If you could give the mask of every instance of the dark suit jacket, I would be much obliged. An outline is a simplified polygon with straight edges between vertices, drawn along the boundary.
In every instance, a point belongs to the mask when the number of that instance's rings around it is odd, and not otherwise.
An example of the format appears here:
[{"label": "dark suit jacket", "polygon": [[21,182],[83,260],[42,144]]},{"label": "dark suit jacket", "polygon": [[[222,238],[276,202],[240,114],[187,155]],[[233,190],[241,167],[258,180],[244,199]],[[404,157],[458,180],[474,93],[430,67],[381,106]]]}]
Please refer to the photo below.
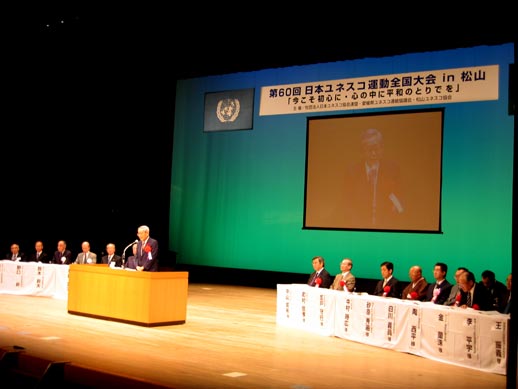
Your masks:
[{"label": "dark suit jacket", "polygon": [[[401,298],[401,289],[399,280],[394,277],[393,277],[387,282],[386,286],[390,286],[390,290],[386,296],[387,297]],[[383,279],[379,281],[378,282],[374,290],[373,294],[379,296],[383,296],[384,293],[384,289],[383,284],[384,280]]]},{"label": "dark suit jacket", "polygon": [[[449,297],[452,286],[446,279],[439,285],[440,293],[437,297],[434,303],[437,304],[443,305],[448,298]],[[429,284],[426,296],[426,300],[424,301],[432,301],[433,297],[434,290],[437,283],[435,282]]]},{"label": "dark suit jacket", "polygon": [[346,175],[346,191],[345,195],[346,217],[347,226],[358,227],[369,227],[378,228],[397,226],[401,223],[401,219],[405,214],[399,214],[394,205],[390,197],[391,193],[395,195],[401,203],[403,202],[400,191],[398,187],[399,177],[399,168],[396,164],[383,159],[380,163],[376,188],[376,221],[373,225],[373,200],[372,185],[368,181],[364,162],[358,163],[348,168]]},{"label": "dark suit jacket", "polygon": [[52,259],[47,253],[43,252],[41,253],[39,258],[37,260],[36,256],[36,252],[32,253],[27,259],[28,262],[35,262],[48,263],[52,263]]},{"label": "dark suit jacket", "polygon": [[142,247],[142,241],[137,242],[137,246],[136,261],[138,266],[143,266],[145,271],[159,271],[158,254],[158,244],[157,240],[153,239],[154,238],[149,237],[146,245],[151,247],[151,253],[146,253]]},{"label": "dark suit jacket", "polygon": [[508,298],[508,300],[505,308],[503,312],[505,314],[510,314],[512,309],[511,304],[511,298]]},{"label": "dark suit jacket", "polygon": [[126,268],[132,269],[136,269],[136,256],[130,255],[132,256],[129,256],[125,265]]},{"label": "dark suit jacket", "polygon": [[[52,263],[57,264],[70,264],[74,262],[74,260],[72,258],[72,254],[70,250],[66,249],[63,255],[58,251],[54,251],[56,252],[54,253]],[[61,259],[64,256],[66,259],[64,263],[63,263]]]},{"label": "dark suit jacket", "polygon": [[324,288],[328,289],[332,284],[333,280],[332,277],[328,271],[324,268],[322,268],[317,278],[316,276],[315,278],[316,272],[311,273],[309,278],[308,281],[308,285],[312,286],[316,285],[315,281],[318,277],[322,279],[322,281],[320,285],[319,284],[319,288]]},{"label": "dark suit jacket", "polygon": [[[507,304],[508,296],[508,291],[506,285],[499,281],[497,279],[494,284],[490,288],[486,288],[491,296],[492,304],[493,307],[492,310],[496,310],[501,313],[503,313]],[[481,282],[479,282],[480,285],[485,287],[485,285]]]},{"label": "dark suit jacket", "polygon": [[[472,306],[477,305],[480,311],[484,311],[497,310],[493,308],[491,296],[488,290],[482,285],[475,283],[472,301]],[[460,305],[466,305],[467,301],[467,293],[461,290],[461,296]]]},{"label": "dark suit jacket", "polygon": [[[115,263],[115,267],[121,267],[122,265],[122,259],[120,255],[114,254],[111,261]],[[108,255],[104,255],[102,258],[102,263],[104,264],[108,264]]]},{"label": "dark suit jacket", "polygon": [[[23,252],[19,252],[16,257],[21,259],[18,261],[26,261],[26,257],[24,253]],[[12,260],[12,255],[13,255],[10,251],[7,255],[6,253],[5,259]]]}]

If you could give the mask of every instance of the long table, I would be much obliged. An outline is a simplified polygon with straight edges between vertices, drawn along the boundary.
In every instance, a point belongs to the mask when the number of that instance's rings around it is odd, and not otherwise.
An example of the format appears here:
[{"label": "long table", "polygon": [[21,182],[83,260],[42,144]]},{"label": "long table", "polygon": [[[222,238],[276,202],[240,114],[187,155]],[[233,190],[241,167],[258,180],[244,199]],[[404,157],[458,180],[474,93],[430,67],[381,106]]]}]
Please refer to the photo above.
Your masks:
[{"label": "long table", "polygon": [[277,309],[276,320],[277,324],[310,331],[323,336],[332,336],[407,353],[451,364],[499,374],[506,374],[509,322],[509,315],[501,314],[495,311],[487,312],[437,305],[430,302],[420,302],[390,298],[310,287],[304,284],[277,284]]},{"label": "long table", "polygon": [[9,260],[0,260],[0,293],[8,294],[25,295],[43,296],[66,300],[68,296],[68,285],[69,265],[46,264],[33,262],[17,262]]}]

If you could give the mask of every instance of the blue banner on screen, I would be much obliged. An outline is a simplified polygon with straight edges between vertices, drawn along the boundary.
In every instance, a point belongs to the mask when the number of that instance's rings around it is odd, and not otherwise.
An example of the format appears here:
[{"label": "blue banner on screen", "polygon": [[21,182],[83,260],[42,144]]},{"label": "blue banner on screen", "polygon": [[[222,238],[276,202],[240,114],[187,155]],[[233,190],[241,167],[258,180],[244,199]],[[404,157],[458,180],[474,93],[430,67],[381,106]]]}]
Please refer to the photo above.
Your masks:
[{"label": "blue banner on screen", "polygon": [[204,132],[238,130],[247,130],[252,129],[253,123],[254,95],[254,88],[244,89],[209,93],[205,93]]}]

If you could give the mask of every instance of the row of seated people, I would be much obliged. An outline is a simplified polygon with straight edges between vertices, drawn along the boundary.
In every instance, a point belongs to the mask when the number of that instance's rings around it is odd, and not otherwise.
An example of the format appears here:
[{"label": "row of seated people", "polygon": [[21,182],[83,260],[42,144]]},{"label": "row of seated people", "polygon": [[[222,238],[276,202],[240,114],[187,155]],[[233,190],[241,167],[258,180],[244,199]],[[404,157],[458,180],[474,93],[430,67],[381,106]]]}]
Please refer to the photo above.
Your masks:
[{"label": "row of seated people", "polygon": [[[86,241],[81,244],[81,252],[77,254],[77,258],[73,259],[72,252],[68,249],[65,241],[62,240],[57,243],[57,249],[52,256],[46,253],[42,241],[36,241],[34,252],[29,255],[25,255],[20,249],[19,244],[13,243],[10,248],[10,252],[5,257],[5,259],[21,262],[37,262],[51,264],[107,264],[113,267],[123,267],[123,258],[119,255],[115,253],[116,248],[113,243],[108,243],[106,247],[106,255],[98,258],[97,254],[90,251],[90,244]],[[125,262],[124,267],[136,269],[136,257],[137,243],[132,244],[133,255],[129,256]]]},{"label": "row of seated people", "polygon": [[[433,270],[434,282],[428,283],[422,273],[422,268],[416,265],[409,269],[410,282],[406,284],[393,276],[394,266],[392,262],[386,261],[380,265],[382,279],[378,281],[371,294],[379,296],[421,301],[450,306],[455,306],[463,308],[471,308],[486,311],[497,311],[501,313],[511,313],[511,294],[512,274],[509,274],[506,280],[507,286],[496,279],[493,271],[489,270],[482,271],[482,280],[477,283],[473,273],[465,267],[459,267],[455,273],[456,284],[452,284],[446,279],[448,268],[447,264],[440,262],[436,263]],[[353,261],[347,257],[340,262],[340,272],[333,278],[325,268],[325,262],[323,257],[317,256],[312,259],[313,271],[310,275],[307,282],[310,286],[355,292],[356,278],[352,273]]]}]

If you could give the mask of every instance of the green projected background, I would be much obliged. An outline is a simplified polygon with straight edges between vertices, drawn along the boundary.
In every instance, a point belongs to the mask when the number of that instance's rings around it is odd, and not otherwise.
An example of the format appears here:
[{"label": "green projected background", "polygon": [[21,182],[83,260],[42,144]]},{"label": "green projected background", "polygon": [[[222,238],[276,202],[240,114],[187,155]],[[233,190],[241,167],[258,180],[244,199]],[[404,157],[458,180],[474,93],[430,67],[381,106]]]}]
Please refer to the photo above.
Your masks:
[{"label": "green projected background", "polygon": [[[396,278],[408,281],[408,268],[415,263],[423,266],[425,278],[433,280],[433,263],[440,261],[447,263],[450,269],[448,279],[453,282],[453,270],[459,266],[467,266],[479,280],[482,270],[491,269],[502,282],[511,270],[512,203],[514,118],[508,114],[509,65],[514,59],[514,45],[506,44],[435,52],[284,68],[183,80],[177,82],[170,212],[170,250],[177,253],[177,263],[205,266],[301,273],[311,273],[311,257],[321,254],[326,260],[326,268],[333,274],[339,272],[339,261],[346,256],[354,260],[354,275],[363,278],[380,278],[379,264],[385,260],[394,261]],[[499,100],[491,101],[420,106],[415,109],[444,107],[441,234],[332,230],[303,230],[307,114],[258,116],[260,92],[262,86],[372,76],[376,75],[495,64],[500,66]],[[205,93],[255,87],[253,130],[203,133]],[[323,112],[333,115],[370,111],[369,110]]]}]

